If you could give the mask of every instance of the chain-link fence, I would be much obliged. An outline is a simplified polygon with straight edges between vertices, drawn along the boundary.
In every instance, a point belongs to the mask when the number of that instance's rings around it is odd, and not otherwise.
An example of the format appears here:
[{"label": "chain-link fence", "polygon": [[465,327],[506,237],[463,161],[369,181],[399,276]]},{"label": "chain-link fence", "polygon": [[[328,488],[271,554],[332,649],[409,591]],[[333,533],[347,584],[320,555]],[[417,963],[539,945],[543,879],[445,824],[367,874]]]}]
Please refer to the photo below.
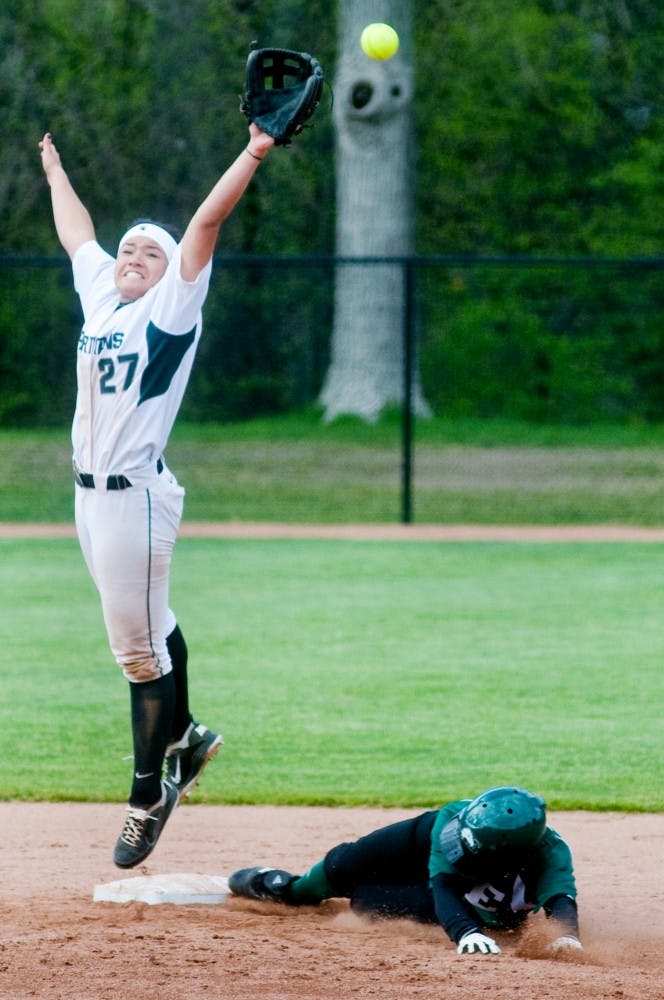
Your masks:
[{"label": "chain-link fence", "polygon": [[[330,369],[339,278],[373,262],[317,258],[218,257],[205,310],[205,331],[169,451],[169,463],[191,488],[187,515],[194,520],[228,519],[354,521],[523,523],[590,522],[662,524],[662,448],[656,445],[622,447],[634,428],[656,443],[664,414],[664,260],[625,261],[447,257],[390,259],[401,287],[395,396],[402,406],[378,427],[328,424],[311,413]],[[69,429],[75,401],[75,355],[81,316],[66,259],[0,257],[0,427],[8,431],[0,464],[0,498],[5,518],[67,519],[71,488]],[[279,439],[265,424],[259,441],[239,432],[237,422],[263,415],[295,413],[307,408],[306,421],[296,418],[298,438]],[[574,430],[574,447],[541,448],[550,424],[582,425],[591,432]],[[527,421],[529,446],[510,447],[504,435],[509,420]],[[414,386],[435,417],[445,418],[430,427],[408,405]],[[13,445],[11,428],[56,428],[50,435]],[[465,418],[484,429],[468,448],[462,444]],[[612,427],[601,448],[593,446],[604,423]],[[565,442],[568,428],[561,426],[556,440]]]},{"label": "chain-link fence", "polygon": [[[652,421],[664,420],[664,259],[613,261],[594,259],[471,258],[451,257],[391,259],[407,271],[409,294],[403,298],[404,321],[401,327],[417,346],[415,354],[403,353],[416,366],[423,392],[433,414],[460,417],[505,417],[539,422]],[[316,402],[329,364],[334,315],[335,257],[218,257],[205,310],[205,331],[180,419],[202,421],[234,420],[300,408]],[[58,425],[70,421],[75,393],[75,346],[81,318],[67,262],[53,258],[0,257],[0,425]]]}]

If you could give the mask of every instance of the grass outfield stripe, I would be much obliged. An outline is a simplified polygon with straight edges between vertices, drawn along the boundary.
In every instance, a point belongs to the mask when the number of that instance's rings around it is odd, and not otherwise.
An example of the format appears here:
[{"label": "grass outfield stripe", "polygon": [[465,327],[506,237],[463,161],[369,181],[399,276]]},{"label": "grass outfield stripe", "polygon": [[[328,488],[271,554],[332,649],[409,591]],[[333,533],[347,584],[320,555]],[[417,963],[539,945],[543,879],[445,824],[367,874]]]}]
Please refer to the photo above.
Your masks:
[{"label": "grass outfield stripe", "polygon": [[[226,747],[207,771],[193,802],[427,806],[495,784],[515,782],[538,789],[555,809],[664,810],[661,773],[664,637],[661,622],[664,547],[641,543],[607,544],[473,542],[419,545],[325,540],[179,539],[174,558],[171,597],[190,650],[192,705],[200,720],[223,732]],[[131,771],[127,687],[108,650],[97,596],[74,539],[4,539],[0,543],[1,676],[0,755],[11,763],[0,779],[0,798],[123,801]],[[29,733],[30,753],[15,753]]]},{"label": "grass outfield stripe", "polygon": [[[584,524],[664,526],[664,426],[623,425],[583,427],[545,426],[496,421],[452,421],[437,418],[416,421],[413,462],[412,513],[417,524]],[[402,429],[396,413],[371,425],[352,419],[323,424],[319,411],[240,423],[211,425],[176,423],[165,459],[187,491],[185,514],[190,522],[244,521],[328,524],[363,522],[390,525],[399,520],[402,508]],[[72,520],[73,492],[70,430],[0,430],[0,521],[66,522]]]}]

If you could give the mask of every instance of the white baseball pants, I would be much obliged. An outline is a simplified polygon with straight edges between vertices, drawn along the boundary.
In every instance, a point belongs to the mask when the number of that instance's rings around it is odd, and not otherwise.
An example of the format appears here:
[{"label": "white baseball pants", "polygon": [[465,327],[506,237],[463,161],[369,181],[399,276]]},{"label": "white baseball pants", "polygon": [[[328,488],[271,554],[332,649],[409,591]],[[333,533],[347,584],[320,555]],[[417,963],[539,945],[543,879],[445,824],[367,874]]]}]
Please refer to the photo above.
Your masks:
[{"label": "white baseball pants", "polygon": [[104,619],[111,649],[126,678],[132,682],[146,682],[167,674],[172,668],[165,638],[175,629],[176,619],[169,606],[169,582],[171,558],[183,510],[184,490],[165,466],[160,475],[154,470],[139,476],[131,474],[132,487],[122,490],[106,490],[104,477],[94,477],[98,487],[91,489],[76,485],[75,518],[80,545],[88,568],[100,594]]}]

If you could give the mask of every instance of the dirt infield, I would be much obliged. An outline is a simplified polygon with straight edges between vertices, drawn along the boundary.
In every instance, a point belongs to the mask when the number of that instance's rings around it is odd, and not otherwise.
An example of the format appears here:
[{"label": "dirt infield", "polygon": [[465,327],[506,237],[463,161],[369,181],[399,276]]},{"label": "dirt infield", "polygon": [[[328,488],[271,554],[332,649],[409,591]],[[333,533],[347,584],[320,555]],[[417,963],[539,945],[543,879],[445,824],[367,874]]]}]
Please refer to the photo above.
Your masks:
[{"label": "dirt infield", "polygon": [[[503,525],[377,524],[296,524],[257,522],[185,522],[180,527],[179,537],[284,539],[293,538],[328,539],[355,541],[462,541],[587,542],[664,542],[664,527],[646,527],[623,525]],[[74,524],[22,523],[0,522],[0,538],[60,538],[75,537]]]},{"label": "dirt infield", "polygon": [[[524,935],[496,935],[504,951],[498,956],[458,956],[440,929],[403,922],[370,922],[352,915],[345,901],[330,901],[317,908],[293,909],[232,898],[222,905],[193,906],[93,903],[94,886],[134,874],[194,873],[224,875],[245,864],[270,864],[302,872],[337,841],[351,839],[387,822],[413,815],[407,810],[250,807],[183,805],[172,817],[152,858],[133,873],[121,873],[111,862],[112,847],[123,820],[122,805],[0,802],[2,849],[0,853],[0,999],[5,1000],[211,1000],[300,1000],[342,998],[493,1000],[586,1000],[662,1000],[664,996],[664,898],[660,886],[664,845],[664,816],[571,812],[550,815],[550,822],[569,842],[575,855],[584,953],[575,959],[553,959],[544,951],[547,923],[541,914],[531,919]],[[514,528],[475,526],[378,526],[184,525],[181,536],[286,538],[290,537],[430,541],[664,541],[664,529],[606,527]],[[71,537],[72,525],[0,525],[0,537]]]},{"label": "dirt infield", "polygon": [[[413,997],[496,998],[618,997],[631,1000],[661,1000],[664,993],[664,908],[659,883],[664,846],[664,817],[648,815],[552,814],[551,823],[572,844],[576,861],[585,952],[581,961],[551,960],[541,949],[545,918],[535,917],[525,938],[499,937],[504,953],[495,957],[458,956],[440,929],[403,922],[372,923],[354,916],[344,901],[331,901],[318,908],[295,909],[234,899],[217,906],[190,906],[96,903],[91,899],[95,885],[124,877],[109,860],[113,841],[122,821],[121,805],[21,804],[0,802],[0,822],[3,831],[0,972],[0,995],[7,1000],[75,998],[79,1000],[116,1000],[120,997],[201,1000],[216,996],[236,1000],[331,997],[378,997],[397,1000]],[[301,871],[337,840],[351,839],[379,825],[413,814],[403,810],[200,806],[184,805],[173,815],[151,860],[132,874],[191,872],[225,875],[247,863],[269,863]]]},{"label": "dirt infield", "polygon": [[5,1000],[122,1000],[210,1000],[301,1000],[324,997],[399,1000],[422,997],[539,1000],[546,998],[620,998],[624,1000],[661,1000],[664,995],[664,903],[658,878],[664,853],[664,816],[579,813],[552,814],[549,821],[570,843],[575,854],[585,952],[581,961],[551,959],[541,949],[546,920],[536,915],[525,937],[497,936],[504,950],[500,956],[458,956],[440,929],[403,922],[372,923],[354,916],[344,901],[330,901],[318,908],[295,909],[231,898],[225,904],[184,906],[93,902],[94,886],[134,874],[196,873],[224,875],[245,864],[270,863],[300,872],[317,859],[329,845],[414,813],[403,810],[249,807],[183,805],[174,813],[149,863],[131,873],[120,873],[109,857],[124,813],[120,805],[12,803],[0,803],[2,897],[0,904],[0,996]]}]

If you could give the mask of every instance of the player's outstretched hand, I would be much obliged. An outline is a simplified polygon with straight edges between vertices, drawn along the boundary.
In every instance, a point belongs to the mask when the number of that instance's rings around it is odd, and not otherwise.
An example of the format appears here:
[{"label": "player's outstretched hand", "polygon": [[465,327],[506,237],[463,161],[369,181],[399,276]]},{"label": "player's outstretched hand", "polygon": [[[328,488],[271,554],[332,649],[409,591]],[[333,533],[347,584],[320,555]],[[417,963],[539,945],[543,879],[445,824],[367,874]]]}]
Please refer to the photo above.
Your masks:
[{"label": "player's outstretched hand", "polygon": [[261,158],[266,155],[269,150],[275,143],[275,139],[261,130],[254,122],[249,123],[249,131],[250,135],[249,148],[252,154]]},{"label": "player's outstretched hand", "polygon": [[51,133],[47,132],[39,143],[39,147],[41,154],[42,165],[45,172],[48,175],[50,168],[61,165],[60,156],[53,142]]},{"label": "player's outstretched hand", "polygon": [[573,935],[570,934],[561,936],[556,939],[548,946],[548,950],[554,952],[559,952],[582,951],[583,947],[578,938]]},{"label": "player's outstretched hand", "polygon": [[479,952],[485,954],[499,954],[501,950],[493,939],[479,932],[469,932],[460,939],[457,948],[458,954]]}]

